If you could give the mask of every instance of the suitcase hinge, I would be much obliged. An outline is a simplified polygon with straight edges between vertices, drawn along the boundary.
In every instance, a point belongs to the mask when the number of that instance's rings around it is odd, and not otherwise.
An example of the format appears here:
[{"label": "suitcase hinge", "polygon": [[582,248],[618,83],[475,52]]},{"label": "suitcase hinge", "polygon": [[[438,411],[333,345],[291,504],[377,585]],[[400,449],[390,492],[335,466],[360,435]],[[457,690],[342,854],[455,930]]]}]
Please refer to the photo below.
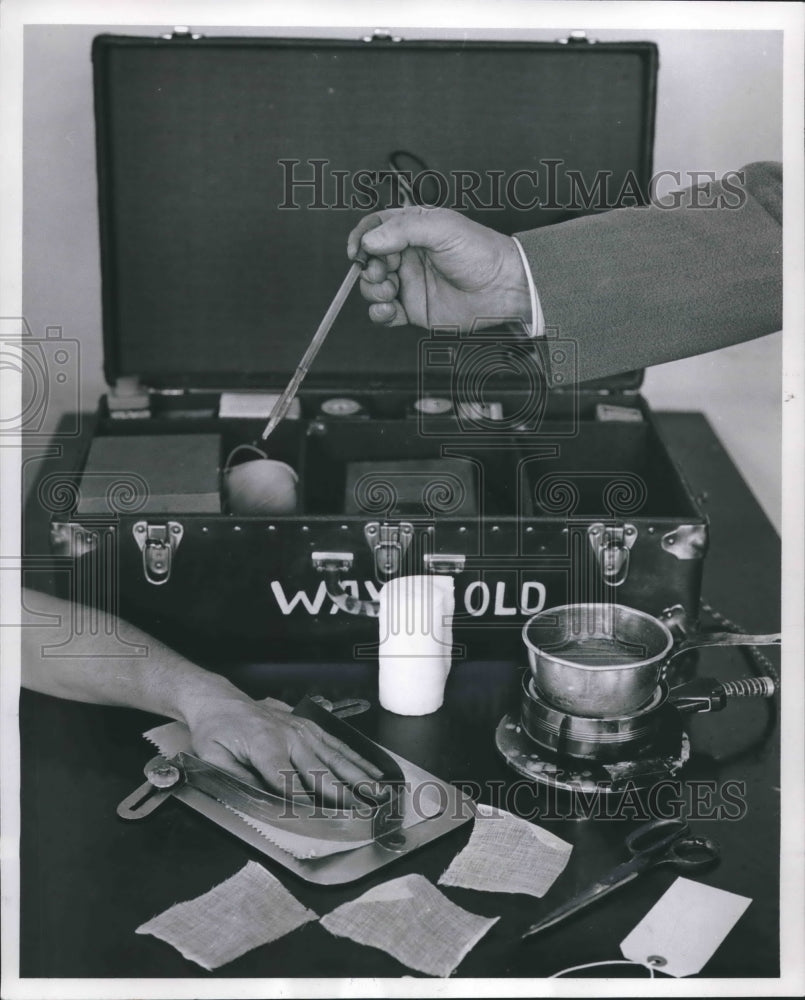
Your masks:
[{"label": "suitcase hinge", "polygon": [[380,578],[391,578],[399,573],[404,558],[414,534],[413,524],[406,522],[392,523],[368,522],[364,529],[364,536],[374,556],[376,574]]},{"label": "suitcase hinge", "polygon": [[183,537],[183,527],[179,522],[171,521],[162,524],[150,524],[145,520],[134,523],[132,530],[134,538],[142,553],[144,577],[150,583],[156,585],[164,584],[169,579],[172,567],[173,554],[178,547]]},{"label": "suitcase hinge", "polygon": [[403,40],[401,36],[395,35],[388,28],[375,28],[370,35],[366,35],[362,37],[362,41],[369,44],[378,43],[398,44]]},{"label": "suitcase hinge", "polygon": [[606,525],[601,522],[595,522],[588,527],[588,539],[599,564],[604,582],[609,586],[616,587],[622,585],[628,576],[630,555],[630,551],[637,538],[637,529],[632,524],[616,525]]},{"label": "suitcase hinge", "polygon": [[174,41],[179,40],[187,40],[191,41],[200,39],[204,37],[202,34],[193,32],[188,26],[180,25],[176,25],[171,33],[165,33],[160,36],[162,39]]},{"label": "suitcase hinge", "polygon": [[571,30],[568,36],[556,40],[559,44],[572,46],[577,45],[589,45],[596,44],[596,40],[589,38],[584,30]]}]

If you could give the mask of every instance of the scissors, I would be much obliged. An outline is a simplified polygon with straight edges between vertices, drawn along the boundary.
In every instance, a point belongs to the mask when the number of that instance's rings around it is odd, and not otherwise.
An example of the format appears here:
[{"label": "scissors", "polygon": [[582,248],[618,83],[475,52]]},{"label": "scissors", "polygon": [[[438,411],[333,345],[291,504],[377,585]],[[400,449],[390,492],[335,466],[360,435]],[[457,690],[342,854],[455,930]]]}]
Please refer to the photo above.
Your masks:
[{"label": "scissors", "polygon": [[720,845],[710,838],[692,835],[688,825],[683,819],[656,819],[638,828],[625,839],[625,845],[631,855],[630,860],[619,865],[593,884],[534,924],[522,935],[521,940],[531,936],[569,917],[650,869],[662,865],[669,865],[679,870],[688,871],[709,867],[717,862],[721,852]]}]

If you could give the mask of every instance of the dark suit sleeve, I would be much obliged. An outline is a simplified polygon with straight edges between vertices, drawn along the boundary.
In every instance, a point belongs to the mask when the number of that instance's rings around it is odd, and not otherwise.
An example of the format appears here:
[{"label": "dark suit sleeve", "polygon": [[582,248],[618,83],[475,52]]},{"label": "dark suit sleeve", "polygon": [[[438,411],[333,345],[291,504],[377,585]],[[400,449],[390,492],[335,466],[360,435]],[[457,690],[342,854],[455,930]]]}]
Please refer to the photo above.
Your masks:
[{"label": "dark suit sleeve", "polygon": [[[579,382],[710,351],[780,330],[782,322],[782,165],[755,162],[716,183],[686,190],[677,207],[664,208],[656,206],[618,209],[517,235],[531,266],[549,333],[576,341]],[[661,199],[672,205],[670,193]]]}]

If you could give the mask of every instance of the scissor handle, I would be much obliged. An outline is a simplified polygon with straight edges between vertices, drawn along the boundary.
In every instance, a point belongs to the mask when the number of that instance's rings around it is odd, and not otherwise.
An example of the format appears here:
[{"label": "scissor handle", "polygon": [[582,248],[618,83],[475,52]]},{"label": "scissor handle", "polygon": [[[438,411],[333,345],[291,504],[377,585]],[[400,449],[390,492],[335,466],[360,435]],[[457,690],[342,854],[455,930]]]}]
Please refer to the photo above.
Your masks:
[{"label": "scissor handle", "polygon": [[721,849],[718,842],[709,837],[696,835],[697,836],[683,836],[673,842],[664,855],[657,859],[656,864],[669,864],[681,870],[694,870],[708,867],[716,863],[720,857]]},{"label": "scissor handle", "polygon": [[643,825],[634,831],[625,838],[625,844],[630,853],[634,855],[647,855],[664,852],[679,838],[690,833],[690,829],[686,821],[681,819],[655,819]]},{"label": "scissor handle", "polygon": [[681,819],[657,819],[643,825],[627,837],[625,842],[628,849],[635,859],[643,862],[647,867],[668,864],[683,870],[693,870],[712,865],[720,856],[720,845],[714,840],[708,837],[692,835],[687,822]]}]

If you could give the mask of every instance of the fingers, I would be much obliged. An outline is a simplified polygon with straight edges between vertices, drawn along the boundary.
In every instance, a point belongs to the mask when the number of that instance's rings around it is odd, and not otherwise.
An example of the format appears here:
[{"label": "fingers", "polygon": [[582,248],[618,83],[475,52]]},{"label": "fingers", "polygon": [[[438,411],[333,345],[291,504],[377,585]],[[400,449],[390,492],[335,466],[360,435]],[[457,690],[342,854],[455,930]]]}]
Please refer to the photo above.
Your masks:
[{"label": "fingers", "polygon": [[388,787],[368,778],[362,768],[356,765],[339,751],[328,747],[319,747],[316,752],[320,760],[348,791],[355,802],[354,793],[369,797],[374,800],[385,798],[389,793]]},{"label": "fingers", "polygon": [[377,324],[392,327],[404,325],[409,322],[406,312],[398,300],[394,300],[393,302],[372,304],[368,310],[370,319]]},{"label": "fingers", "polygon": [[453,229],[464,222],[461,216],[449,210],[424,208],[420,206],[410,206],[405,208],[384,210],[364,217],[352,231],[348,239],[348,254],[352,259],[360,246],[371,256],[382,257],[401,253],[409,247],[419,247],[436,252],[449,244]]},{"label": "fingers", "polygon": [[298,730],[290,748],[291,760],[300,773],[303,782],[307,787],[315,790],[326,801],[344,805],[357,805],[359,801],[350,789],[355,788],[361,793],[376,799],[383,799],[388,793],[387,789],[377,784],[383,775],[383,771],[341,740],[326,732],[313,722],[306,721]]},{"label": "fingers", "polygon": [[285,797],[310,799],[309,790],[321,796],[323,801],[341,806],[353,806],[361,803],[348,786],[358,786],[361,792],[379,800],[387,792],[376,784],[382,776],[382,770],[337,738],[327,733],[314,722],[293,716],[283,703],[258,703],[236,700],[229,708],[228,714],[215,713],[213,727],[200,725],[192,735],[194,750],[201,758],[253,786],[267,788]]},{"label": "fingers", "polygon": [[357,805],[358,801],[344,781],[336,777],[330,768],[305,739],[300,737],[292,745],[290,755],[291,761],[304,785],[322,799],[324,803],[340,807]]},{"label": "fingers", "polygon": [[316,730],[312,734],[317,743],[322,743],[330,751],[340,755],[361,770],[361,779],[371,778],[381,779],[384,771],[363,757],[359,753],[337,738],[323,731],[320,727],[316,726]]},{"label": "fingers", "polygon": [[363,298],[370,303],[369,316],[376,323],[388,326],[399,326],[408,323],[409,319],[405,310],[398,298],[400,281],[397,271],[401,259],[399,254],[393,254],[388,258],[371,258],[361,278],[360,289]]},{"label": "fingers", "polygon": [[260,786],[260,780],[254,772],[237,760],[231,752],[221,744],[214,743],[197,751],[199,756],[208,763],[224,770],[243,781],[253,785]]},{"label": "fingers", "polygon": [[384,257],[373,257],[369,258],[368,262],[361,276],[363,280],[367,280],[372,283],[377,283],[382,281],[389,276],[395,274],[398,270],[402,259],[400,253],[394,253]]},{"label": "fingers", "polygon": [[391,274],[384,280],[373,282],[364,278],[361,281],[360,289],[363,297],[370,302],[390,302],[396,298],[399,290],[399,277],[395,274]]}]

